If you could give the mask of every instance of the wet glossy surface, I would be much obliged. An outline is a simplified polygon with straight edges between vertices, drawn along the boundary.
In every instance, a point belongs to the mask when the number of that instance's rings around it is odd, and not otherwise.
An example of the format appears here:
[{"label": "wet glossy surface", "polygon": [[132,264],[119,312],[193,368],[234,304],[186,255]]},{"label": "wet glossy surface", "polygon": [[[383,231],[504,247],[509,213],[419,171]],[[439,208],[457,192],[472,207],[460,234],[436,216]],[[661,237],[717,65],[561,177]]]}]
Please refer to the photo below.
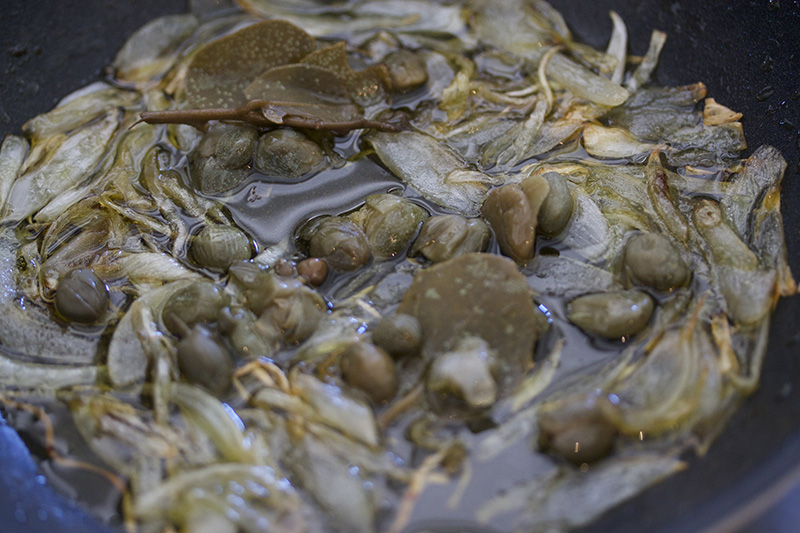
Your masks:
[{"label": "wet glossy surface", "polygon": [[[732,10],[675,2],[669,4],[656,2],[593,2],[581,13],[567,9],[564,2],[553,2],[565,15],[582,38],[581,27],[587,24],[599,25],[597,43],[602,43],[609,30],[604,26],[608,5],[613,5],[630,24],[633,44],[642,52],[646,41],[644,34],[655,25],[671,34],[657,77],[661,83],[684,83],[703,79],[719,101],[745,113],[746,131],[753,144],[763,140],[780,144],[791,164],[784,194],[787,227],[797,223],[798,197],[796,129],[786,124],[797,124],[797,103],[792,98],[793,87],[787,75],[798,70],[786,56],[786,50],[796,49],[797,35],[786,35],[786,28],[797,21],[797,5],[786,1],[777,9],[770,9],[766,2],[757,4],[743,3]],[[768,358],[761,390],[732,421],[731,426],[706,460],[699,460],[686,474],[670,480],[633,504],[612,513],[610,520],[597,528],[623,528],[631,523],[662,527],[666,519],[683,516],[683,520],[700,520],[693,525],[709,523],[741,506],[774,482],[797,457],[789,453],[798,439],[797,424],[800,403],[798,387],[800,370],[798,362],[777,357]],[[798,314],[797,297],[780,303],[773,328],[772,346],[777,355],[800,351],[800,341],[791,322]],[[35,44],[30,56],[12,44],[0,50],[16,65],[36,65]],[[26,76],[12,77],[2,89],[12,86],[28,98],[38,97],[42,90],[33,90]],[[794,266],[797,273],[798,231],[788,230],[787,236]],[[761,19],[772,18],[777,21],[738,26],[750,13],[750,9]],[[20,112],[20,120],[49,108],[51,102]],[[734,53],[738,42],[749,42],[749,49],[763,52]],[[60,96],[85,83],[85,78],[70,88],[56,87],[53,95]],[[108,8],[108,2],[97,2],[97,9]],[[680,46],[688,48],[689,56],[681,55]],[[630,23],[638,17],[644,23],[636,25]],[[149,18],[155,12],[147,12],[142,19]],[[111,52],[119,45],[108,44]],[[82,24],[80,32],[89,31]]]}]

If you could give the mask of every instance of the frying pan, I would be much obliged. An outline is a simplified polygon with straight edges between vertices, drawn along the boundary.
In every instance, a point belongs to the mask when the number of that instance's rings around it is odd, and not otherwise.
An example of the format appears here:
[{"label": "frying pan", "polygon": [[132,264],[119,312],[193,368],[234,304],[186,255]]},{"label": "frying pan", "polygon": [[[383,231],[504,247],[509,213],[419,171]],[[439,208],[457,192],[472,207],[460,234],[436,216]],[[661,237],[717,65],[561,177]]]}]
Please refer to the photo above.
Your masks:
[{"label": "frying pan", "polygon": [[[644,54],[651,29],[662,29],[669,37],[654,78],[659,85],[675,85],[703,81],[716,101],[744,114],[743,123],[751,151],[763,143],[779,148],[789,163],[783,185],[782,206],[790,264],[796,275],[800,275],[800,35],[800,3],[796,0],[721,1],[657,0],[550,0],[564,15],[579,40],[604,48],[611,30],[608,12],[613,7],[627,23],[631,53]],[[781,300],[775,311],[760,389],[741,407],[705,458],[687,457],[690,467],[612,511],[587,529],[593,531],[684,531],[737,529],[765,510],[784,489],[800,482],[800,296]],[[18,132],[23,121],[52,107],[59,98],[99,77],[127,36],[153,16],[186,11],[186,0],[62,0],[17,2],[0,10],[0,135]],[[0,426],[0,531],[103,531],[107,528],[89,519],[83,511],[62,499],[47,482],[43,484],[22,440],[8,426]]]}]

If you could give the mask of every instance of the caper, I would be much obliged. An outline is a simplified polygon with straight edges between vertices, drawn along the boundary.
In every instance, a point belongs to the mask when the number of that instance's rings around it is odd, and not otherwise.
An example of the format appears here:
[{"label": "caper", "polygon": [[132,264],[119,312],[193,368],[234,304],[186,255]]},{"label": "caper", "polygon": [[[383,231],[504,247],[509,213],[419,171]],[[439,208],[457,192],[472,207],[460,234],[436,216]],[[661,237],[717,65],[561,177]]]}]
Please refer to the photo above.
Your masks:
[{"label": "caper", "polygon": [[191,382],[202,386],[211,392],[218,395],[224,394],[230,387],[233,368],[233,361],[227,349],[223,347],[207,328],[197,323],[188,334],[177,343],[176,348],[178,365],[182,375]]},{"label": "caper", "polygon": [[215,123],[208,131],[195,149],[190,155],[190,175],[196,189],[205,194],[220,194],[231,190],[243,182],[248,176],[250,172],[249,165],[255,149],[257,133],[254,127]]},{"label": "caper", "polygon": [[236,227],[217,224],[205,226],[192,240],[190,251],[192,258],[198,265],[214,271],[223,272],[235,261],[251,259],[253,248],[251,242],[247,235]]},{"label": "caper", "polygon": [[543,405],[540,411],[538,420],[539,432],[539,445],[543,450],[552,452],[575,464],[589,463],[607,456],[613,447],[618,430],[603,417],[593,397],[582,395],[574,395],[550,404]]},{"label": "caper", "polygon": [[383,317],[371,330],[373,343],[394,357],[398,358],[417,354],[420,350],[422,339],[422,328],[416,317],[406,314],[398,313],[390,316]]},{"label": "caper", "polygon": [[231,169],[240,168],[249,164],[252,159],[254,151],[256,147],[257,133],[255,128],[247,126],[240,126],[224,125],[227,127],[221,133],[218,139],[214,156],[222,167]]},{"label": "caper", "polygon": [[627,290],[585,295],[572,300],[567,307],[567,312],[569,320],[585,331],[597,335],[610,339],[618,339],[632,336],[641,331],[647,325],[654,310],[654,303],[651,297],[645,293],[637,290]]},{"label": "caper", "polygon": [[404,250],[416,233],[422,221],[428,217],[428,213],[420,207],[404,198],[391,194],[375,194],[367,197],[363,207],[349,216],[350,220],[358,224],[364,231],[368,239],[372,251],[376,258],[384,258],[393,257]]},{"label": "caper", "polygon": [[355,342],[346,348],[341,355],[340,364],[343,378],[350,386],[362,390],[374,403],[378,404],[388,401],[395,395],[398,385],[397,374],[393,360],[386,352],[372,344],[364,342]]},{"label": "caper", "polygon": [[215,321],[219,312],[227,303],[227,298],[224,292],[214,284],[206,282],[198,282],[176,291],[164,307],[161,314],[164,325],[174,334],[180,334],[185,326],[191,327],[198,323]]},{"label": "caper", "polygon": [[534,226],[536,226],[540,209],[546,198],[549,194],[550,189],[549,182],[543,176],[537,175],[532,175],[527,177],[520,182],[520,186],[527,199],[531,209],[531,214],[534,220]]},{"label": "caper", "polygon": [[[271,270],[264,270],[251,263],[237,263],[230,268],[231,277],[241,289],[248,308],[259,316],[268,307],[275,298],[282,298],[303,287],[302,282],[293,276],[282,276]],[[245,264],[250,266],[244,268]]]},{"label": "caper", "polygon": [[666,291],[685,284],[689,276],[689,270],[682,258],[678,249],[663,235],[648,232],[636,234],[626,242],[623,252],[623,265],[629,280],[635,284],[646,285],[661,291]]},{"label": "caper", "polygon": [[566,227],[570,219],[573,207],[573,201],[572,196],[566,181],[561,174],[554,172],[548,172],[541,175],[549,183],[549,191],[542,204],[538,214],[538,218],[537,231],[543,235],[552,237],[560,234]]},{"label": "caper", "polygon": [[298,178],[317,170],[321,167],[324,161],[324,157],[320,147],[301,133],[290,129],[278,129],[263,134],[258,140],[255,159],[255,166],[258,171],[266,175],[288,178]]},{"label": "caper", "polygon": [[229,266],[228,271],[230,275],[230,279],[243,289],[251,289],[260,284],[261,280],[268,276],[267,271],[257,264],[249,261],[235,261]]},{"label": "caper", "polygon": [[481,219],[467,219],[459,215],[450,214],[430,217],[423,224],[419,234],[410,251],[410,255],[422,255],[432,262],[441,262],[463,254],[484,251],[488,245],[490,234],[488,226]]},{"label": "caper", "polygon": [[363,230],[356,224],[346,218],[338,217],[328,217],[314,222],[310,230],[312,234],[309,241],[309,252],[311,256],[324,259],[330,268],[340,271],[353,271],[366,264],[370,257],[370,249],[368,240]]},{"label": "caper", "polygon": [[295,288],[284,291],[279,288],[274,292],[258,319],[258,324],[271,331],[273,325],[281,333],[286,342],[294,344],[304,341],[314,333],[325,312],[325,302],[317,292],[301,284],[295,280],[298,284]]},{"label": "caper", "polygon": [[540,444],[543,449],[548,449],[575,464],[589,463],[600,459],[608,455],[612,449],[616,432],[613,426],[601,423],[585,422],[566,427],[559,432],[551,435]]},{"label": "caper", "polygon": [[297,273],[308,281],[309,284],[313,286],[319,286],[323,284],[327,278],[328,270],[326,263],[320,259],[315,257],[313,258],[308,258],[301,261],[297,264]]},{"label": "caper", "polygon": [[215,158],[221,167],[230,169],[242,167],[250,162],[256,145],[257,132],[255,128],[251,126],[229,124],[218,122],[212,124],[192,153],[192,157],[198,159]]},{"label": "caper", "polygon": [[382,62],[387,66],[393,89],[398,92],[406,92],[423,84],[427,81],[428,76],[425,64],[420,55],[409,50],[401,49],[388,54]]},{"label": "caper", "polygon": [[523,265],[528,263],[533,256],[533,248],[535,232],[535,222],[529,201],[521,186],[513,183],[496,188],[490,192],[481,208],[481,212],[493,230],[503,254]]},{"label": "caper", "polygon": [[55,307],[58,314],[68,321],[83,324],[92,324],[98,322],[106,313],[109,301],[108,291],[106,285],[90,268],[72,269],[61,277],[56,290]]},{"label": "caper", "polygon": [[249,169],[243,168],[229,169],[222,167],[215,157],[192,159],[189,169],[192,182],[196,190],[203,194],[216,195],[230,191],[243,183],[249,175]]},{"label": "caper", "polygon": [[278,349],[280,337],[280,331],[275,327],[266,332],[257,321],[257,317],[249,309],[238,307],[231,308],[225,307],[220,312],[218,318],[218,326],[220,333],[224,335],[235,351],[241,356],[250,358],[258,356],[271,357]]}]

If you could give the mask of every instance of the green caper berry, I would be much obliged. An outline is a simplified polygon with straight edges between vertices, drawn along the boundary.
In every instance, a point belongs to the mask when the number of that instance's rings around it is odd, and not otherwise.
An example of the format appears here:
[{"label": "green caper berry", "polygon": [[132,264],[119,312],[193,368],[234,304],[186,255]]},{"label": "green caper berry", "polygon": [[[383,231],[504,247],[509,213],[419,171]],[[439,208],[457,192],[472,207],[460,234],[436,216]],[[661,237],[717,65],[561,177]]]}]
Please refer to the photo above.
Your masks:
[{"label": "green caper berry", "polygon": [[176,348],[178,365],[182,375],[189,381],[202,386],[211,392],[218,395],[224,394],[230,387],[233,368],[233,362],[229,353],[212,335],[208,329],[198,324],[182,339],[177,343]]},{"label": "green caper berry", "polygon": [[231,264],[237,261],[251,259],[253,248],[248,236],[236,227],[218,224],[204,227],[193,240],[190,249],[191,256],[198,265],[216,271],[226,271]]},{"label": "green caper berry", "polygon": [[63,275],[59,281],[56,291],[55,308],[58,314],[68,321],[83,324],[92,324],[98,322],[104,315],[108,307],[109,299],[107,287],[103,281],[90,269],[74,269]]},{"label": "green caper berry", "polygon": [[342,354],[340,365],[344,379],[349,385],[366,393],[372,401],[378,404],[389,400],[395,395],[398,385],[396,370],[392,358],[385,352],[372,344],[361,342],[352,343]]},{"label": "green caper berry", "polygon": [[412,315],[400,313],[382,318],[372,329],[372,339],[376,346],[380,347],[395,358],[413,355],[420,351],[422,336],[422,329],[418,320]]}]

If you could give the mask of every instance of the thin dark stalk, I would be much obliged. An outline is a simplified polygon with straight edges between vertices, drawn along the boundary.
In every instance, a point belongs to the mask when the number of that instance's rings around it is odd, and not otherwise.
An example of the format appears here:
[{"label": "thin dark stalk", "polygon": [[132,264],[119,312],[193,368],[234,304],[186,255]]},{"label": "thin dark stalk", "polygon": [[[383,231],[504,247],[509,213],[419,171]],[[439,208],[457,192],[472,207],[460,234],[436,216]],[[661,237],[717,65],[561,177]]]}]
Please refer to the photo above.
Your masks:
[{"label": "thin dark stalk", "polygon": [[267,100],[253,100],[238,108],[219,108],[157,111],[146,111],[141,113],[139,121],[151,124],[187,124],[205,132],[210,121],[242,122],[259,127],[284,126],[296,128],[342,132],[367,128],[390,132],[397,132],[402,130],[405,126],[403,122],[391,122],[371,120],[364,118],[360,118],[348,121],[326,121],[312,116],[284,115],[279,121],[266,117],[263,110],[274,103]]}]

